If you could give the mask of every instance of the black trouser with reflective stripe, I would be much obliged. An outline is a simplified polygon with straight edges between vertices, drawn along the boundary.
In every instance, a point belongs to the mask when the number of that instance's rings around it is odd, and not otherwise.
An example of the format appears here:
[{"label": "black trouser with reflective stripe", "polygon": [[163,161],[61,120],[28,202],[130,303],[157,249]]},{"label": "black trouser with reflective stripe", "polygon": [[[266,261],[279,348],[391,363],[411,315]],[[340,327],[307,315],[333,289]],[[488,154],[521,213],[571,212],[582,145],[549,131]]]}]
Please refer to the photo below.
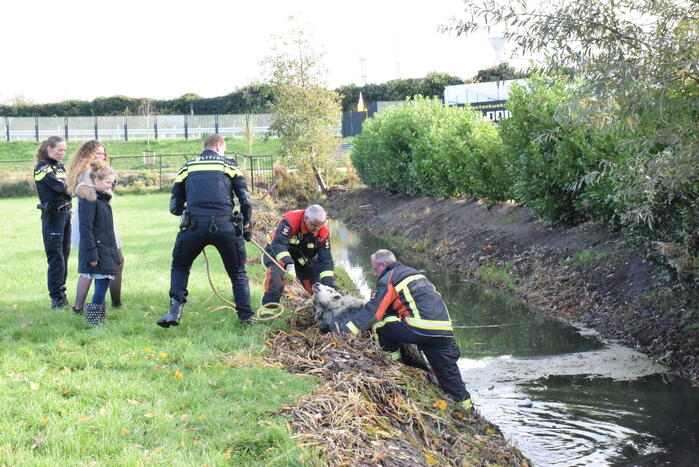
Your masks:
[{"label": "black trouser with reflective stripe", "polygon": [[186,302],[188,293],[187,288],[190,270],[193,262],[207,245],[212,245],[218,250],[232,284],[232,288],[238,316],[241,320],[246,320],[253,315],[250,296],[249,283],[245,268],[246,254],[243,236],[238,234],[235,225],[232,221],[217,221],[213,223],[198,217],[187,231],[180,231],[177,236],[173,252],[171,275],[170,297],[182,303]]},{"label": "black trouser with reflective stripe", "polygon": [[49,294],[52,298],[57,299],[65,296],[65,284],[67,276],[67,267],[70,251],[71,227],[71,214],[70,210],[51,212],[52,213],[44,212],[42,215],[42,232],[45,251],[47,257],[48,267],[47,282]]},{"label": "black trouser with reflective stripe", "polygon": [[[267,268],[265,283],[265,292],[262,299],[262,305],[269,303],[279,303],[285,287],[284,272],[277,266],[265,255],[263,255],[263,263]],[[316,258],[313,258],[304,265],[300,265],[297,261],[294,261],[296,276],[306,290],[312,295],[311,287],[315,282],[319,282],[320,278]]]},{"label": "black trouser with reflective stripe", "polygon": [[433,370],[441,388],[459,402],[471,398],[464,384],[457,363],[460,353],[453,336],[439,337],[420,334],[420,330],[410,326],[401,321],[389,322],[377,329],[378,337],[382,349],[390,353],[398,350],[401,343],[416,344],[424,354]]}]

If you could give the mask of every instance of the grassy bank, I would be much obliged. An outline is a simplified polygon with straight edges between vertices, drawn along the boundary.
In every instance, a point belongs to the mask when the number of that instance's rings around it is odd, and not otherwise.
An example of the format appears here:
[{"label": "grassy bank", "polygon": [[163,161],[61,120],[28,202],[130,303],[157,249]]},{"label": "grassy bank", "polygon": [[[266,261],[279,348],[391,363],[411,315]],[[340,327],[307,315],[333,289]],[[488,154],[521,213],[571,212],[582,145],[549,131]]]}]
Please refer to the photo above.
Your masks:
[{"label": "grassy bank", "polygon": [[[151,150],[159,154],[198,154],[202,149],[202,139],[151,140],[149,144],[146,140],[121,141],[115,140],[103,140],[110,156],[137,156],[142,155],[144,150]],[[32,141],[0,141],[0,161],[16,161],[33,160],[37,148],[39,143]],[[275,138],[257,138],[253,141],[252,154],[278,154],[279,148],[279,140]],[[226,138],[228,151],[249,154],[247,140],[239,138]],[[66,156],[66,162],[73,153],[83,142],[69,141]]]},{"label": "grassy bank", "polygon": [[[181,154],[199,154],[202,150],[202,139],[191,139],[189,140],[171,140],[151,141],[149,146],[145,140],[128,141],[104,141],[111,159],[111,165],[117,170],[122,186],[122,191],[144,193],[156,190],[160,184],[159,163],[163,163],[163,186],[170,187],[176,171],[185,161]],[[37,142],[0,142],[0,198],[32,196],[36,193],[32,173],[35,164],[34,157],[37,146]],[[252,147],[252,153],[256,155],[271,155],[276,157],[279,153],[279,139],[257,138]],[[249,153],[247,143],[244,139],[227,138],[228,151],[232,152]],[[81,142],[69,142],[66,157],[63,162],[67,168],[70,158]],[[143,152],[149,148],[157,155],[174,155],[171,157],[144,157]]]},{"label": "grassy bank", "polygon": [[[124,308],[109,311],[109,323],[97,329],[89,329],[80,317],[68,311],[50,311],[46,287],[46,266],[35,199],[0,200],[5,217],[5,237],[0,247],[0,262],[4,279],[0,284],[0,307],[4,324],[0,328],[0,437],[0,464],[65,465],[94,464],[129,465],[217,465],[296,464],[306,462],[305,454],[291,441],[286,419],[271,414],[316,387],[309,378],[293,376],[258,359],[265,350],[264,334],[269,325],[242,328],[231,313],[215,311],[216,299],[206,301],[211,295],[202,256],[195,262],[190,279],[190,297],[179,328],[161,329],[153,323],[167,308],[171,250],[177,230],[177,218],[167,213],[168,195],[118,196],[113,207],[125,247]],[[262,268],[258,265],[249,265],[253,305],[259,305],[262,289]],[[229,283],[217,254],[211,251],[213,281],[220,290],[228,290]],[[77,276],[77,253],[70,258],[68,290],[72,302]],[[252,245],[248,245],[249,256],[259,256]]]}]

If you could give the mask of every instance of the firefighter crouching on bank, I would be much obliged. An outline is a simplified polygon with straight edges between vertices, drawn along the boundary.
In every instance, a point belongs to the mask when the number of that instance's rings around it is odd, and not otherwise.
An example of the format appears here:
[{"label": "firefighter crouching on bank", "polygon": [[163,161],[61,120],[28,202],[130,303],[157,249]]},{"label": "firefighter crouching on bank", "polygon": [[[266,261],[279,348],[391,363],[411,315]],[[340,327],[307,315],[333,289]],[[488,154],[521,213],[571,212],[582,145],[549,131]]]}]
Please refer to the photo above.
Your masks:
[{"label": "firefighter crouching on bank", "polygon": [[261,315],[270,315],[279,311],[279,304],[286,282],[298,279],[306,290],[312,294],[311,286],[315,281],[334,288],[334,268],[329,239],[330,232],[326,225],[326,213],[320,205],[312,205],[303,210],[294,210],[286,212],[278,222],[275,228],[268,233],[265,251],[283,267],[284,271],[275,265],[267,256],[263,254],[263,262],[266,268],[265,292],[262,299]]},{"label": "firefighter crouching on bank", "polygon": [[[157,324],[165,328],[178,325],[188,293],[187,288],[190,270],[193,262],[206,245],[213,245],[219,252],[231,282],[238,317],[242,324],[250,324],[253,314],[250,303],[249,283],[245,268],[246,254],[243,239],[250,241],[252,234],[249,225],[252,213],[252,208],[247,189],[246,180],[235,162],[225,156],[226,142],[219,134],[212,134],[205,139],[203,152],[197,157],[189,161],[180,169],[174,183],[170,205],[170,213],[183,216],[172,254],[170,297],[170,312],[158,319]],[[239,199],[241,219],[233,213],[233,193]]]},{"label": "firefighter crouching on bank", "polygon": [[371,257],[371,265],[377,280],[377,284],[369,302],[352,317],[350,321],[340,329],[344,332],[357,334],[372,328],[383,350],[388,351],[394,360],[400,360],[399,343],[416,344],[425,355],[442,389],[454,398],[466,410],[470,410],[473,405],[461,377],[457,364],[460,353],[455,341],[451,321],[446,305],[433,285],[421,272],[399,263],[391,251],[383,249],[375,252]]},{"label": "firefighter crouching on bank", "polygon": [[66,172],[64,167],[61,163],[66,151],[66,142],[61,136],[52,136],[41,143],[36,153],[37,164],[34,170],[34,179],[40,202],[37,206],[41,211],[43,241],[48,264],[47,282],[52,309],[58,309],[70,306],[65,291],[65,284],[67,276],[67,267],[70,251],[71,227],[71,198],[66,182]]}]

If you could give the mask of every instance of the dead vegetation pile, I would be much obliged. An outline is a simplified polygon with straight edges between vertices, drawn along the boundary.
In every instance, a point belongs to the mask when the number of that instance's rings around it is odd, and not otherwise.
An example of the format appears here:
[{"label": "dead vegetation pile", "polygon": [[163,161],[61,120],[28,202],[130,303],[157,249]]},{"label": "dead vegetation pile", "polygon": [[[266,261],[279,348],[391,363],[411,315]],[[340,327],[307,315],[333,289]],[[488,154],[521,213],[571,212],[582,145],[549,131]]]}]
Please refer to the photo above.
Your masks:
[{"label": "dead vegetation pile", "polygon": [[279,331],[268,341],[275,360],[281,362],[290,372],[315,376],[322,385],[319,390],[300,399],[295,406],[283,409],[291,418],[291,426],[299,443],[320,451],[329,465],[374,465],[397,466],[434,465],[529,465],[527,460],[515,449],[507,445],[495,427],[476,415],[465,415],[428,381],[421,371],[395,363],[366,337],[355,338],[318,333],[309,304],[293,316],[290,332]]}]

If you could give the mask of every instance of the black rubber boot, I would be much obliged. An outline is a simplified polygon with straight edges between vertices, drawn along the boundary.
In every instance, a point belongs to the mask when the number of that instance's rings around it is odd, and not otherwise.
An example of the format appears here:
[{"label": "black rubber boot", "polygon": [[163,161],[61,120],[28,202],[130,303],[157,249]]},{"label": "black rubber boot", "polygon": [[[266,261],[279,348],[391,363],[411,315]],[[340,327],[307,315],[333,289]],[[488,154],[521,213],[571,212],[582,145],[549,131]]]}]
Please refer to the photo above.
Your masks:
[{"label": "black rubber boot", "polygon": [[68,301],[66,296],[62,296],[57,298],[52,298],[51,304],[51,308],[55,310],[70,307],[70,305]]},{"label": "black rubber boot", "polygon": [[170,307],[170,312],[164,315],[157,320],[156,324],[164,328],[167,328],[171,326],[175,326],[179,325],[179,323],[184,305],[184,303],[180,302],[173,298],[171,298]]},{"label": "black rubber boot", "polygon": [[104,304],[86,303],[84,306],[84,313],[85,319],[87,324],[93,326],[101,324],[106,320],[106,305]]}]

